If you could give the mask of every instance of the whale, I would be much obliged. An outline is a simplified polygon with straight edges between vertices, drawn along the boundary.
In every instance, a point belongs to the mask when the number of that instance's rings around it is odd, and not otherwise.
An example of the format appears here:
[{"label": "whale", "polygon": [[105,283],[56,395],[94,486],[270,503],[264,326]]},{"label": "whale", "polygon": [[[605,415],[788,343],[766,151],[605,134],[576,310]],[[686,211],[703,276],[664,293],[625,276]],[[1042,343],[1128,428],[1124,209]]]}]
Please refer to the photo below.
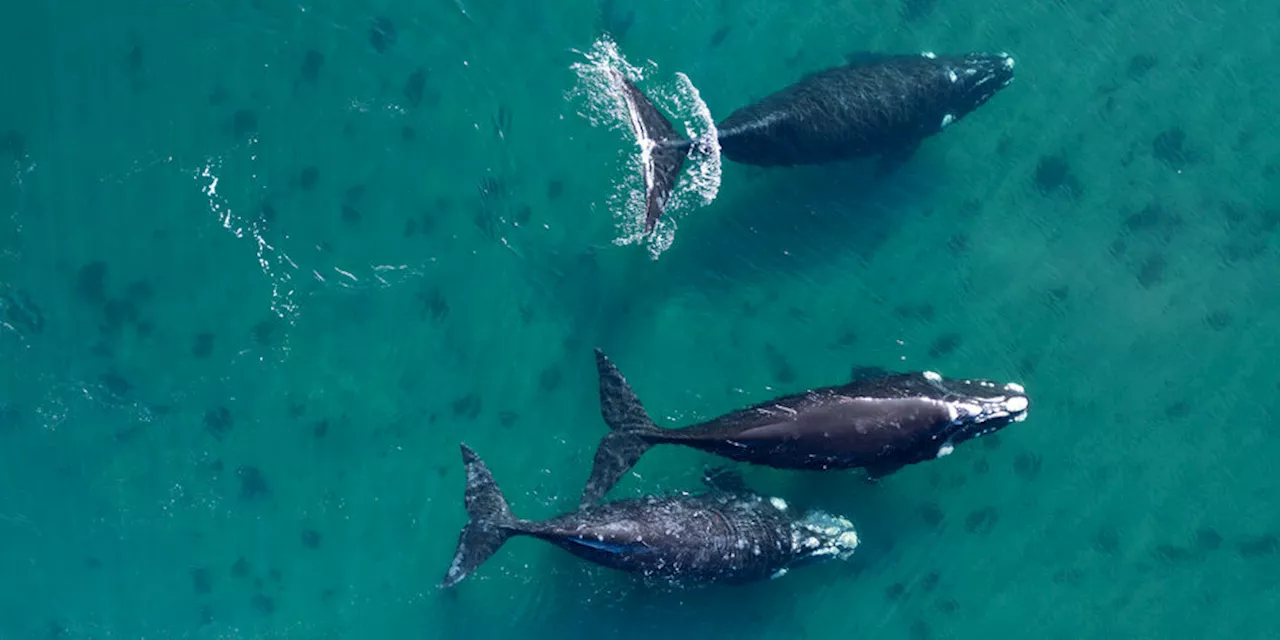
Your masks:
[{"label": "whale", "polygon": [[759,495],[746,488],[739,475],[721,470],[703,477],[709,489],[703,493],[645,497],[592,505],[541,522],[515,518],[486,464],[465,443],[460,445],[466,473],[465,504],[469,519],[459,537],[454,558],[439,586],[449,589],[461,582],[515,535],[541,539],[577,557],[608,568],[676,585],[739,584],[783,576],[793,568],[822,560],[849,559],[860,543],[855,526],[846,518],[818,510],[795,515],[784,499]]},{"label": "whale", "polygon": [[[968,116],[1013,81],[1014,58],[1006,53],[972,53],[942,56],[927,52],[917,55],[865,53],[852,55],[848,64],[809,74],[791,85],[735,111],[716,125],[713,135],[722,155],[733,162],[764,167],[812,165],[880,155],[880,175],[889,173],[910,158],[921,143]],[[690,140],[676,131],[669,120],[637,86],[620,71],[611,70],[609,76],[625,104],[630,128],[644,150],[642,166],[645,192],[645,233],[652,231],[661,216],[685,163],[691,155],[713,153],[714,147],[706,137]]]},{"label": "whale", "polygon": [[667,429],[657,427],[620,371],[600,349],[595,349],[602,416],[610,431],[600,440],[580,502],[584,506],[601,500],[650,447],[663,444],[686,446],[738,462],[783,469],[806,470],[863,469],[868,478],[879,480],[905,467],[952,454],[957,445],[998,431],[1028,417],[1029,399],[1023,386],[1013,382],[1002,384],[987,380],[946,378],[932,371],[872,375],[839,385],[811,389],[761,402],[697,424]]}]

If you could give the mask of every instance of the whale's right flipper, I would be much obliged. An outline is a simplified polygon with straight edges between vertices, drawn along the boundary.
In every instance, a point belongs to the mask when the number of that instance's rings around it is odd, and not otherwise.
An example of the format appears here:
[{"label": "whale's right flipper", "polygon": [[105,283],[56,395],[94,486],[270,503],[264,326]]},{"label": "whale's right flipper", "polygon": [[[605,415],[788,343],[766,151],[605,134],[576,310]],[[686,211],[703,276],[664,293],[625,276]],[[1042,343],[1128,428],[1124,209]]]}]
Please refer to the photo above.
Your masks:
[{"label": "whale's right flipper", "polygon": [[739,471],[731,469],[726,466],[719,466],[711,468],[704,468],[703,481],[706,486],[713,490],[728,493],[752,493],[743,476]]},{"label": "whale's right flipper", "polygon": [[915,154],[920,146],[920,140],[899,148],[882,154],[876,165],[875,172],[875,178],[880,179],[888,177],[898,172]]},{"label": "whale's right flipper", "polygon": [[644,94],[637,88],[633,82],[620,72],[612,70],[612,77],[622,91],[627,105],[630,125],[642,146],[651,146],[644,158],[643,175],[644,179],[646,216],[645,223],[645,233],[652,231],[663,212],[692,146],[691,141],[676,132],[670,122]]},{"label": "whale's right flipper", "polygon": [[856,365],[851,369],[850,378],[850,382],[869,380],[894,375],[896,372],[877,366],[870,366]]},{"label": "whale's right flipper", "polygon": [[454,586],[495,553],[511,536],[521,532],[522,522],[514,517],[504,497],[487,467],[474,451],[464,444],[460,444],[466,472],[465,504],[470,520],[460,534],[454,559],[441,585],[446,588]]},{"label": "whale's right flipper", "polygon": [[611,431],[603,437],[596,452],[591,473],[584,489],[580,505],[585,506],[599,501],[657,440],[662,431],[654,424],[634,392],[616,367],[601,350],[595,349],[599,381],[599,389],[602,417]]}]

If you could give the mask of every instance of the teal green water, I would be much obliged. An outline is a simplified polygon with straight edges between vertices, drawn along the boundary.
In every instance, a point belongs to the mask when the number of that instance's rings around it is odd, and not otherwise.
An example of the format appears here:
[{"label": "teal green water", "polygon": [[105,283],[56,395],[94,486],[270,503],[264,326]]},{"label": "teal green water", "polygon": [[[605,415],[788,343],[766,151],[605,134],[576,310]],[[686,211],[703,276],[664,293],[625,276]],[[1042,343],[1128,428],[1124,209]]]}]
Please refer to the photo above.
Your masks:
[{"label": "teal green water", "polygon": [[[1280,598],[1280,522],[1273,468],[1280,397],[1280,249],[1278,3],[946,2],[580,0],[538,4],[486,0],[105,2],[49,0],[0,8],[0,57],[6,61],[0,134],[0,638],[970,638],[1271,638]],[[1033,401],[1027,422],[870,486],[853,473],[805,474],[746,468],[754,488],[852,517],[864,540],[856,557],[748,587],[663,590],[583,563],[538,541],[515,539],[455,591],[437,590],[464,520],[460,440],[484,456],[520,517],[548,517],[575,506],[602,425],[591,347],[609,352],[661,425],[680,425],[787,392],[841,382],[859,365],[1023,381]],[[1018,81],[976,113],[932,140],[898,173],[877,183],[867,163],[768,172],[726,163],[715,202],[676,213],[674,243],[655,260],[644,245],[628,244],[613,198],[634,142],[585,102],[574,66],[606,30],[633,65],[652,61],[645,88],[672,91],[685,73],[716,117],[854,52],[1008,50],[1018,59]],[[696,489],[709,456],[663,447],[647,455],[614,496]]]}]

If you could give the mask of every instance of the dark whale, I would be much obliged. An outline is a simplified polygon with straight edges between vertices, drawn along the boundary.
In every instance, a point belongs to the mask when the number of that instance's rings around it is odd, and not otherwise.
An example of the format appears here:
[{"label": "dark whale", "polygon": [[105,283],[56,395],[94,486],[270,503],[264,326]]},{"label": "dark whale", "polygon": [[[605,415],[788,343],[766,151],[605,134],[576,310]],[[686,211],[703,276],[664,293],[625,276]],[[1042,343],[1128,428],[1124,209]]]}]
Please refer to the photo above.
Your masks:
[{"label": "dark whale", "polygon": [[1026,418],[1029,402],[1022,387],[1013,383],[1001,385],[988,381],[946,379],[933,372],[884,375],[776,398],[698,424],[676,429],[660,429],[654,424],[619,370],[597,349],[596,354],[602,415],[611,432],[602,437],[580,504],[592,504],[602,498],[651,446],[658,444],[684,445],[741,462],[780,468],[817,470],[862,468],[873,478],[885,476],[905,466],[948,455],[959,443],[988,434]]},{"label": "dark whale", "polygon": [[[1007,54],[974,53],[952,56],[860,54],[853,63],[811,74],[788,87],[736,111],[717,125],[717,140],[724,156],[735,162],[767,167],[817,164],[870,156],[882,156],[882,172],[902,162],[925,140],[977,109],[1013,80],[1014,59]],[[646,148],[644,170],[646,194],[646,233],[655,227],[689,154],[706,152],[706,141],[686,139],[630,80],[615,70],[613,80],[619,84],[629,111],[631,128]]]},{"label": "dark whale", "polygon": [[765,498],[745,490],[733,475],[707,479],[713,489],[703,494],[640,498],[594,505],[538,523],[514,517],[487,467],[465,443],[461,447],[466,470],[465,505],[470,518],[459,538],[455,557],[441,585],[448,588],[458,583],[496,552],[510,537],[522,535],[543,539],[583,559],[614,569],[683,584],[712,583],[743,583],[784,574],[791,568],[818,559],[850,557],[859,543],[855,529],[847,519],[816,511],[794,518],[780,498]]}]

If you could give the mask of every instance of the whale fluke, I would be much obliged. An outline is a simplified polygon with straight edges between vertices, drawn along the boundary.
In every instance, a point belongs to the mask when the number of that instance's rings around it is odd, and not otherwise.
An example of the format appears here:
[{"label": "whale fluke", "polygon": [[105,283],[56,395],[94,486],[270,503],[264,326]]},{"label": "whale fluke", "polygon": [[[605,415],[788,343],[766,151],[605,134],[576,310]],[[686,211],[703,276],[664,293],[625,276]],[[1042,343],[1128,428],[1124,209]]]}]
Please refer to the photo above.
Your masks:
[{"label": "whale fluke", "polygon": [[454,559],[441,585],[446,588],[454,586],[494,554],[511,536],[521,532],[521,521],[514,517],[501,491],[487,467],[474,451],[465,444],[460,444],[466,472],[465,506],[470,519],[460,534]]},{"label": "whale fluke", "polygon": [[595,349],[599,381],[599,391],[602,417],[611,431],[602,438],[596,452],[591,473],[584,489],[580,505],[585,506],[599,501],[640,458],[657,440],[654,436],[660,436],[661,430],[654,424],[636,395],[617,368],[600,349]]},{"label": "whale fluke", "polygon": [[645,189],[645,233],[651,232],[659,219],[674,188],[684,164],[694,144],[675,130],[669,121],[646,96],[637,88],[633,82],[620,72],[612,70],[611,75],[623,93],[628,111],[629,122],[643,149],[643,173]]}]

